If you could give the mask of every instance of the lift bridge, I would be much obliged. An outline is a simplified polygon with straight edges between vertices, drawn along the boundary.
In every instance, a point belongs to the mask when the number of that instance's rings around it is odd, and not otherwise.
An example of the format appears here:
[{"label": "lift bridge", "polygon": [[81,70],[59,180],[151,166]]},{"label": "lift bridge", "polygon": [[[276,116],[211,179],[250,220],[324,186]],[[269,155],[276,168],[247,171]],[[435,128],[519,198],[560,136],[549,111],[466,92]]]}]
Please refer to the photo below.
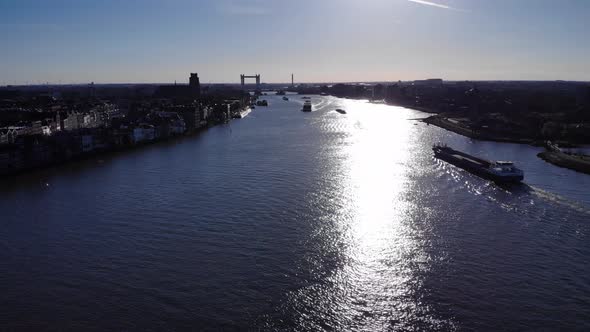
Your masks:
[{"label": "lift bridge", "polygon": [[247,75],[241,74],[240,76],[241,82],[241,86],[243,90],[244,88],[246,78],[247,79],[255,79],[256,81],[256,90],[258,91],[260,90],[260,86],[261,78],[260,74],[252,75]]}]

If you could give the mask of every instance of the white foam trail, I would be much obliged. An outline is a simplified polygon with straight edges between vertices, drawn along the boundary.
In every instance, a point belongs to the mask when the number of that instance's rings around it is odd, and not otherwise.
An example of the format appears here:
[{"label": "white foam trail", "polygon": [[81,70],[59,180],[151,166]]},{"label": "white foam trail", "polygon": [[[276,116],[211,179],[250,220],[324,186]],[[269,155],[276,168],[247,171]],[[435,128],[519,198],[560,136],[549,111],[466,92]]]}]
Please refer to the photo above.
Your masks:
[{"label": "white foam trail", "polygon": [[590,214],[590,208],[581,203],[577,202],[561,196],[557,194],[529,185],[528,187],[531,189],[531,194],[541,199],[555,203],[559,205],[567,207],[586,214]]}]

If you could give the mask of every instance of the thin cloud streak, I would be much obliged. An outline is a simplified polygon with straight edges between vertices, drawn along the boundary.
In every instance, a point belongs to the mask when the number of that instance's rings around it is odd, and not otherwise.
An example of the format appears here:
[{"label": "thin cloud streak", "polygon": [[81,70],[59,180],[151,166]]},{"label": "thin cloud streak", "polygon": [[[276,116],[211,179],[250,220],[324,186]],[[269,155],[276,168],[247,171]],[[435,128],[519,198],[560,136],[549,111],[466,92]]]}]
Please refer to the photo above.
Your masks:
[{"label": "thin cloud streak", "polygon": [[420,0],[408,0],[408,1],[424,5],[432,6],[434,7],[446,9],[455,9],[451,7],[441,4],[428,1]]},{"label": "thin cloud streak", "polygon": [[469,10],[461,9],[445,5],[442,4],[429,1],[421,0],[407,0],[410,2],[416,3],[418,4],[425,5],[448,10],[460,12],[467,12],[465,13],[472,12]]}]

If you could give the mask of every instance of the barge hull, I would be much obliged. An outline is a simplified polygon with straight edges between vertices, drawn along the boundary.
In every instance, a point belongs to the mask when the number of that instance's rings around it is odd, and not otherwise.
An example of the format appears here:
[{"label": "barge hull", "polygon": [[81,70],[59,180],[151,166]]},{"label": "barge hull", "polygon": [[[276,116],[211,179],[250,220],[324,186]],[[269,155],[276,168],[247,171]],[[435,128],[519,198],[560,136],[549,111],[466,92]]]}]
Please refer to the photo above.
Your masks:
[{"label": "barge hull", "polygon": [[489,161],[472,156],[466,154],[458,151],[452,150],[452,152],[438,149],[434,149],[435,157],[454,165],[480,177],[499,183],[519,183],[523,180],[523,176],[499,176],[488,171],[489,166],[493,163]]}]

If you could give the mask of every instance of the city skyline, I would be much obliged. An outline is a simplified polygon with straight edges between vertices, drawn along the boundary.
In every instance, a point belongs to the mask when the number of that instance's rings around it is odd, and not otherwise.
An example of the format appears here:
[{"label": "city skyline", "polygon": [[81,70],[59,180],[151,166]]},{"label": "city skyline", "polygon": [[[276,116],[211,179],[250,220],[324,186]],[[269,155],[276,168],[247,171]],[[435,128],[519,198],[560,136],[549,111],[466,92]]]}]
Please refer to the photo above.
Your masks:
[{"label": "city skyline", "polygon": [[590,6],[584,1],[480,1],[404,0],[342,1],[328,0],[317,3],[305,0],[296,2],[259,0],[225,1],[130,1],[129,2],[57,1],[50,3],[36,1],[0,1],[0,39],[4,45],[0,65],[0,85],[52,83],[144,83],[187,82],[187,71],[198,71],[203,83],[238,83],[240,74],[260,73],[265,83],[289,82],[291,73],[295,73],[295,82],[333,82],[409,80],[436,77],[452,80],[590,80],[590,46],[583,42],[590,17]]}]

